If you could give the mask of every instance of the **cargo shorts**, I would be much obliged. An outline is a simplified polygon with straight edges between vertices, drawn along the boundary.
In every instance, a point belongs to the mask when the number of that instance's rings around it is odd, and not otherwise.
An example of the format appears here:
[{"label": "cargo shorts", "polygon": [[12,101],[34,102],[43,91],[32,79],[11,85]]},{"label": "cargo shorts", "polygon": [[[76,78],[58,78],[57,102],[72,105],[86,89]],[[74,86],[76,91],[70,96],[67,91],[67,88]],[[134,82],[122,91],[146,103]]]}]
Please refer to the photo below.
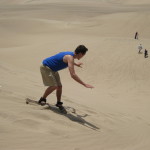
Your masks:
[{"label": "cargo shorts", "polygon": [[43,82],[44,85],[47,86],[62,86],[59,74],[60,73],[52,71],[49,67],[42,64],[40,67],[40,71],[42,76]]}]

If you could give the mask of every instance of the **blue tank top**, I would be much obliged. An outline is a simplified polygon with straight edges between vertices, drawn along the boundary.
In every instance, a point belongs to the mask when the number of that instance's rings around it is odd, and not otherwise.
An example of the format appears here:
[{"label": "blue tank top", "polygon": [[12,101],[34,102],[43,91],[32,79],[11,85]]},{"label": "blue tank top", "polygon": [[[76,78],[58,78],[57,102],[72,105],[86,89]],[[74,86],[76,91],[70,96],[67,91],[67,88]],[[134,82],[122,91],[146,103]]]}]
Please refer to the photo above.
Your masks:
[{"label": "blue tank top", "polygon": [[65,52],[61,52],[53,56],[47,58],[43,60],[43,65],[47,66],[51,69],[56,72],[57,71],[64,69],[68,67],[68,63],[63,62],[63,58],[65,55],[69,55],[74,56],[74,52],[70,52],[69,51]]}]

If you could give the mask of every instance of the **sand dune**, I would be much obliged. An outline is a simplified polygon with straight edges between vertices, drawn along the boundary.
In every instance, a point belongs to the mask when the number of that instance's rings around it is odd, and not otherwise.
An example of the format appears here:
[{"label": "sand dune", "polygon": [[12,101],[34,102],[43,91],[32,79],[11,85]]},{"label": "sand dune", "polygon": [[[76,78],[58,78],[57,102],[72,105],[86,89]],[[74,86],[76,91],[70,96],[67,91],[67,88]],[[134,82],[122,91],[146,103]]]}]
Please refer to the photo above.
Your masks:
[{"label": "sand dune", "polygon": [[[1,35],[0,40],[0,98],[1,102],[0,109],[0,117],[1,121],[0,126],[0,146],[2,150],[46,150],[50,149],[57,150],[128,150],[150,150],[150,117],[149,113],[150,97],[149,91],[150,83],[149,71],[150,65],[149,57],[144,59],[144,49],[150,50],[150,32],[149,28],[150,24],[150,4],[149,0],[125,0],[127,1],[119,0],[84,0],[80,1],[70,0],[7,0],[0,0],[0,31]],[[25,98],[39,99],[45,89],[42,83],[39,67],[43,59],[60,51],[69,50],[73,51],[79,43],[87,46],[89,51],[85,57],[81,60],[84,64],[82,69],[76,68],[77,74],[86,82],[95,86],[95,89],[87,89],[72,80],[67,69],[60,72],[62,78],[63,88],[62,100],[68,112],[68,115],[62,115],[53,105],[50,110],[47,106],[25,105]],[[52,105],[56,103],[55,93],[48,97],[48,102]],[[144,48],[141,54],[138,54],[137,46],[141,43]],[[139,40],[134,40],[134,35],[137,30],[139,33]]]}]

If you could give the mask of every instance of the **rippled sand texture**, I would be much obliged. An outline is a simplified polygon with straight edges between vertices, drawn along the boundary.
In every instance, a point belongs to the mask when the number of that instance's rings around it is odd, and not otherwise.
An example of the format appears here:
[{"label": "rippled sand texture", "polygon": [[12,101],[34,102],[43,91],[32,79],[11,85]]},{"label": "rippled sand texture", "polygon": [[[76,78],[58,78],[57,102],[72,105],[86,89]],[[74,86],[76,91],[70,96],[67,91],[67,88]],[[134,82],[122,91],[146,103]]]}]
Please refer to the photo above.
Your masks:
[{"label": "rippled sand texture", "polygon": [[[5,150],[105,150],[150,150],[150,90],[150,58],[144,58],[144,49],[150,50],[150,1],[148,0],[59,0],[0,0],[0,84],[0,149]],[[73,51],[80,44],[84,44],[89,50],[85,57],[80,61],[84,63],[83,68],[75,68],[78,75],[85,82],[96,87],[92,90],[84,87],[71,79],[68,69],[60,72],[63,88],[62,100],[68,112],[68,115],[62,115],[54,106],[50,109],[46,107],[25,104],[25,98],[29,97],[38,100],[42,95],[45,89],[42,82],[39,67],[43,59],[61,51]],[[48,97],[48,103],[55,105],[56,100],[55,92]],[[139,43],[143,45],[142,53],[138,54],[138,48]],[[135,41],[134,36],[135,32],[139,32],[139,39]]]}]

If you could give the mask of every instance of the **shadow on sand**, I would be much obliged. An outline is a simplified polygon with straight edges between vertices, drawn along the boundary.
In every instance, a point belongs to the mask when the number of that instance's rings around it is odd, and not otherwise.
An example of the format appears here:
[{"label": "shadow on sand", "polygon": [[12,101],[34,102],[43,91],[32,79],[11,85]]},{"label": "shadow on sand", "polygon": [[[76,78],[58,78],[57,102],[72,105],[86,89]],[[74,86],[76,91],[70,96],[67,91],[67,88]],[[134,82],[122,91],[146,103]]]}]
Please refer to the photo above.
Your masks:
[{"label": "shadow on sand", "polygon": [[65,107],[65,108],[67,112],[67,114],[61,113],[59,109],[56,107],[51,105],[49,106],[44,107],[44,109],[48,109],[58,114],[60,114],[66,117],[72,121],[76,122],[84,126],[93,130],[98,131],[100,130],[100,128],[89,122],[84,119],[85,117],[89,116],[88,114],[80,115],[77,113],[76,114],[76,110],[73,108],[69,107]]}]

